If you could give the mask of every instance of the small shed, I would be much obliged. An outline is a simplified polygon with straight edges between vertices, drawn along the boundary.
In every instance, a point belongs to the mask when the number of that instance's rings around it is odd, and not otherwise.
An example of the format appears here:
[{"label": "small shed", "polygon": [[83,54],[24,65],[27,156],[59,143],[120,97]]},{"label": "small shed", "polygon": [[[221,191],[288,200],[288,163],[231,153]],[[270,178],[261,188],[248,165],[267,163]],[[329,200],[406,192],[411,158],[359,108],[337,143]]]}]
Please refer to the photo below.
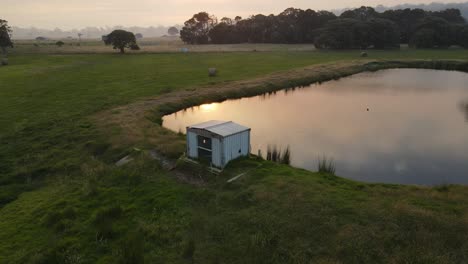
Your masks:
[{"label": "small shed", "polygon": [[195,159],[206,159],[210,160],[212,165],[219,168],[224,168],[230,161],[240,157],[249,155],[250,151],[250,128],[240,125],[231,121],[220,121],[214,120],[187,127],[187,157]]}]

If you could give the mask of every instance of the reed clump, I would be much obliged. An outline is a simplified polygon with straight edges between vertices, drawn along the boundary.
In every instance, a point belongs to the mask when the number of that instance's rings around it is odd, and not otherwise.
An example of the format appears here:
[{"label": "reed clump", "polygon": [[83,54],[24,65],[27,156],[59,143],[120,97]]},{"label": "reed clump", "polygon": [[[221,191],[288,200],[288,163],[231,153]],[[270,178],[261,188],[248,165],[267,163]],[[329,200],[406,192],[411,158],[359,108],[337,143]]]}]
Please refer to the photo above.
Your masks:
[{"label": "reed clump", "polygon": [[335,175],[336,169],[336,165],[333,159],[325,156],[318,158],[318,172],[321,173],[325,173]]},{"label": "reed clump", "polygon": [[266,160],[282,164],[290,165],[291,155],[290,147],[288,145],[284,151],[283,151],[275,145],[271,146],[272,145],[268,145],[267,150]]}]

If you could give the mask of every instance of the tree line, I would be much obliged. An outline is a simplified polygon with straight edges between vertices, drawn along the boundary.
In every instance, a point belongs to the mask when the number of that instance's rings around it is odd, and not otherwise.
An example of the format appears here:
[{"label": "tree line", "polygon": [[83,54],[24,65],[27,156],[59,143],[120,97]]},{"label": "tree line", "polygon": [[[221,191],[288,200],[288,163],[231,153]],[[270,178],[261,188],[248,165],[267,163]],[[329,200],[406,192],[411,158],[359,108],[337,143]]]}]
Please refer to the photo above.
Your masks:
[{"label": "tree line", "polygon": [[267,16],[260,14],[244,19],[238,16],[233,19],[224,17],[220,21],[214,16],[204,12],[200,12],[185,22],[180,34],[183,41],[188,44],[200,44],[273,43],[294,44],[301,43],[314,43],[317,48],[334,49],[398,48],[402,44],[408,44],[412,47],[419,48],[446,48],[453,45],[457,45],[468,48],[468,25],[458,9],[448,9],[440,11],[427,11],[420,9],[409,9],[389,10],[378,13],[373,7],[364,7],[346,11],[339,16],[327,11],[316,11],[309,9],[305,10],[293,8],[289,8],[277,15],[271,15]]}]

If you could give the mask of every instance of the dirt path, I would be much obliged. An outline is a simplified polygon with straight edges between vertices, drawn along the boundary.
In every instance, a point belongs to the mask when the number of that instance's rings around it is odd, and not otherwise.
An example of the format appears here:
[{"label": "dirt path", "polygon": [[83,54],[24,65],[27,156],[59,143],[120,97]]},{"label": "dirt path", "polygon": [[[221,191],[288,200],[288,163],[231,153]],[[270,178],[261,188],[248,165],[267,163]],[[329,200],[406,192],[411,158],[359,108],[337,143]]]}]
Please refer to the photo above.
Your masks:
[{"label": "dirt path", "polygon": [[160,119],[162,115],[200,104],[225,100],[229,98],[237,98],[256,95],[292,87],[307,85],[317,82],[322,82],[347,76],[366,71],[394,68],[417,68],[440,69],[468,71],[468,62],[454,60],[444,61],[420,60],[394,61],[359,60],[355,61],[330,63],[310,66],[283,72],[279,72],[252,79],[182,90],[164,94],[98,113],[92,117],[101,131],[109,137],[110,142],[115,146],[142,144],[149,145],[165,155],[175,155],[184,151],[184,138],[161,127],[155,120]]}]

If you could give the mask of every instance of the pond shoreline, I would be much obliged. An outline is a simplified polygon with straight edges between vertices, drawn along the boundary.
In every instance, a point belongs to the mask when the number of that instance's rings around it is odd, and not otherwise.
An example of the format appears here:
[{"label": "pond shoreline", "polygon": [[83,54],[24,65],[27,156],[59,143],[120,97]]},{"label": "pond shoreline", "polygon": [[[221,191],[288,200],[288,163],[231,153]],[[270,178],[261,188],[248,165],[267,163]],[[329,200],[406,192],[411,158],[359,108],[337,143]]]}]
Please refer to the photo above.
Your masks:
[{"label": "pond shoreline", "polygon": [[[111,135],[109,139],[111,144],[115,147],[125,147],[137,145],[144,147],[154,148],[171,158],[177,158],[185,149],[185,137],[162,127],[162,117],[184,109],[203,104],[254,96],[290,88],[304,86],[342,78],[364,72],[371,72],[380,70],[400,68],[446,70],[453,71],[468,72],[468,61],[464,60],[398,60],[394,61],[384,60],[366,60],[363,61],[339,62],[315,65],[283,72],[278,72],[254,79],[231,82],[224,84],[217,84],[172,92],[143,100],[127,105],[100,112],[92,117],[99,129],[106,135]],[[113,130],[119,133],[105,133]]]}]

